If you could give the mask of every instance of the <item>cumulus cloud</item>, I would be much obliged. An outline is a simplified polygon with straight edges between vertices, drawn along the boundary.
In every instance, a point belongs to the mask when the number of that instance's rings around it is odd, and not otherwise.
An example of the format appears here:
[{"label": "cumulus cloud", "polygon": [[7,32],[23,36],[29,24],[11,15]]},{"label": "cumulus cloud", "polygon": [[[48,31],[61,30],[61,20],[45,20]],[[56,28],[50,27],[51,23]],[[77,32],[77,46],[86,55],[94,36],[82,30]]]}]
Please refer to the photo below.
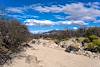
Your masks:
[{"label": "cumulus cloud", "polygon": [[[92,3],[85,4],[83,3],[73,3],[62,5],[53,5],[49,6],[41,5],[40,4],[36,5],[35,4],[27,6],[21,7],[11,7],[4,9],[9,13],[21,13],[21,14],[25,12],[25,11],[32,10],[39,11],[37,12],[44,13],[52,13],[57,16],[54,17],[61,20],[64,20],[62,21],[58,21],[54,22],[56,21],[44,20],[38,20],[34,19],[34,17],[37,18],[37,16],[28,15],[24,14],[24,16],[20,16],[18,17],[18,15],[16,15],[13,17],[22,18],[27,19],[23,22],[26,22],[26,25],[31,25],[46,26],[61,25],[76,25],[83,26],[81,25],[85,25],[89,24],[85,22],[93,22],[97,23],[95,22],[100,22],[100,20],[97,19],[97,17],[100,17],[100,3],[98,2],[94,2]],[[64,16],[59,14],[60,13],[66,14]],[[28,17],[30,17],[33,19],[28,19]]]},{"label": "cumulus cloud", "polygon": [[76,20],[78,21],[60,21],[62,25],[76,25],[83,26],[89,24],[84,22],[85,21]]},{"label": "cumulus cloud", "polygon": [[93,3],[89,2],[87,5],[97,9],[100,8],[99,5],[100,7],[100,2],[91,2]]},{"label": "cumulus cloud", "polygon": [[51,7],[46,6],[42,7],[44,6],[37,6],[32,9],[34,9],[41,12],[52,12],[57,13],[62,11],[63,10],[59,8],[62,8],[56,5],[52,5]]},{"label": "cumulus cloud", "polygon": [[34,30],[30,31],[30,33],[37,34],[37,33],[41,33],[51,31],[49,30],[35,30],[33,31]]},{"label": "cumulus cloud", "polygon": [[[85,4],[81,3],[72,3],[70,4],[62,5],[58,5],[44,6],[35,6],[33,9],[40,12],[49,13],[47,12],[56,13],[60,13],[61,12],[65,14],[69,14],[71,16],[66,17],[66,19],[71,20],[82,20],[87,21],[88,19],[94,21],[96,20],[93,20],[97,18],[96,17],[100,16],[100,10],[95,8],[93,8],[92,4],[90,7],[86,7]],[[96,5],[99,3],[95,3]],[[83,18],[84,18],[84,19],[83,20]]]},{"label": "cumulus cloud", "polygon": [[48,20],[40,20],[32,19],[28,19],[24,21],[25,23],[25,25],[30,26],[48,26],[61,25],[67,25],[65,26],[70,25],[76,25],[83,26],[88,24],[83,21],[56,21],[56,22]]},{"label": "cumulus cloud", "polygon": [[86,21],[96,21],[96,18],[88,16],[86,16],[81,19],[81,20]]},{"label": "cumulus cloud", "polygon": [[9,12],[8,13],[12,12],[13,13],[23,13],[24,12],[23,8],[19,7],[14,7],[16,8],[12,7],[8,7],[10,8],[6,8],[5,11]]},{"label": "cumulus cloud", "polygon": [[28,26],[32,25],[35,26],[33,25],[38,26],[50,26],[55,25],[55,22],[48,20],[40,20],[32,19],[28,19],[24,21],[26,26],[27,24]]}]

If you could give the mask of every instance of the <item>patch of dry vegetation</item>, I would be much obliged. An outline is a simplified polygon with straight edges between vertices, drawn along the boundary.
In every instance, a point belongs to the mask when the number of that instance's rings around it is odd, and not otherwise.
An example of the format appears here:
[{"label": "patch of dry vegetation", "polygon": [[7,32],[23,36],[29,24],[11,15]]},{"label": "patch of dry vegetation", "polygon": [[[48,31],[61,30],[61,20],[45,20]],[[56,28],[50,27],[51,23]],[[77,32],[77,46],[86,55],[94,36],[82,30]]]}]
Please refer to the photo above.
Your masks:
[{"label": "patch of dry vegetation", "polygon": [[18,21],[14,20],[6,21],[8,20],[0,20],[0,65],[1,65],[7,62],[8,59],[9,61],[12,57],[10,56],[15,53],[17,53],[21,51],[23,47],[21,44],[22,43],[27,41],[30,40],[30,33],[28,31],[27,27],[25,25],[21,25]]}]

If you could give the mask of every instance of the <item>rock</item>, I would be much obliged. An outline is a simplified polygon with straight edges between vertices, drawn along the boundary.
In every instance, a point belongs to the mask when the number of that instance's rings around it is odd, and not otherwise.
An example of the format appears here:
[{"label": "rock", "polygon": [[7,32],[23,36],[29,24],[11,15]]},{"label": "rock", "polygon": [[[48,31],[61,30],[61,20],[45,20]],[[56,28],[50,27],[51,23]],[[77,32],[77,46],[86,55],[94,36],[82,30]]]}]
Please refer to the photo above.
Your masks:
[{"label": "rock", "polygon": [[[30,43],[36,46],[32,46],[34,47],[33,50],[35,50],[39,49],[39,46],[48,47],[53,48],[62,47],[60,48],[65,48],[65,51],[73,54],[82,55],[86,56],[90,58],[98,58],[96,57],[100,58],[100,54],[97,54],[93,52],[87,50],[82,47],[81,47],[80,43],[78,43],[75,39],[71,38],[73,39],[70,39],[66,41],[61,41],[59,44],[59,45],[54,42],[53,40],[39,39],[33,39]],[[28,44],[24,45],[29,47],[29,45]]]},{"label": "rock", "polygon": [[52,40],[40,39],[34,39],[30,42],[36,46],[37,45],[41,46],[39,45],[46,47],[55,48],[59,46]]},{"label": "rock", "polygon": [[27,43],[23,43],[22,45],[23,47],[27,47],[31,48],[33,46],[31,46]]},{"label": "rock", "polygon": [[69,46],[65,45],[61,45],[62,48],[67,48]]},{"label": "rock", "polygon": [[81,55],[83,55],[88,57],[91,58],[95,58],[100,59],[100,53],[98,54],[93,52],[80,49],[74,54]]},{"label": "rock", "polygon": [[78,55],[84,55],[84,53],[85,55],[84,50],[79,49],[76,53]]},{"label": "rock", "polygon": [[73,46],[69,46],[64,50],[67,52],[75,51],[73,52],[75,52],[79,50],[80,49]]}]

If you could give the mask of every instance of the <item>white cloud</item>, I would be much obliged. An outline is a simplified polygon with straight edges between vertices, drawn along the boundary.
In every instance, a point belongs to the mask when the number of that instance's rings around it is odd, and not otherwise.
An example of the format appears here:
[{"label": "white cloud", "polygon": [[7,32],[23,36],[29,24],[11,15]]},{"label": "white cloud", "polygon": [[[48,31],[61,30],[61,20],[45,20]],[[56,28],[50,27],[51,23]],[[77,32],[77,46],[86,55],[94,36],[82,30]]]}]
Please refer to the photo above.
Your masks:
[{"label": "white cloud", "polygon": [[83,26],[88,24],[83,21],[56,21],[56,22],[48,20],[40,20],[32,19],[28,19],[24,21],[25,23],[25,25],[30,26],[48,26],[61,25],[76,25]]},{"label": "white cloud", "polygon": [[100,2],[93,2],[91,3],[90,1],[87,5],[92,7],[96,9],[100,8]]},{"label": "white cloud", "polygon": [[84,22],[84,21],[77,20],[79,21],[60,21],[62,25],[76,25],[83,26],[89,24]]},{"label": "white cloud", "polygon": [[80,25],[81,26],[86,25],[88,24],[83,21],[79,21],[81,20],[77,21],[72,21],[72,24]]},{"label": "white cloud", "polygon": [[6,8],[5,11],[9,12],[7,13],[12,13],[10,12],[15,13],[24,13],[24,11],[23,7],[14,7],[16,8],[12,7],[8,7],[10,8]]},{"label": "white cloud", "polygon": [[60,15],[54,15],[54,16],[56,19],[65,20],[65,17]]},{"label": "white cloud", "polygon": [[49,30],[33,30],[35,31],[30,31],[30,33],[37,34],[37,33],[41,33],[51,31]]},{"label": "white cloud", "polygon": [[97,21],[93,23],[100,23],[100,20],[95,20]]},{"label": "white cloud", "polygon": [[52,12],[57,13],[62,11],[63,10],[59,8],[62,8],[56,5],[52,5],[51,7],[46,6],[42,7],[44,6],[36,6],[32,8],[34,9],[41,12]]},{"label": "white cloud", "polygon": [[96,18],[88,16],[86,16],[81,19],[81,20],[86,21],[96,21]]},{"label": "white cloud", "polygon": [[19,19],[23,19],[34,18],[38,18],[40,16],[30,15],[23,15],[14,14],[10,15],[7,15],[7,16]]},{"label": "white cloud", "polygon": [[40,20],[32,19],[28,19],[23,22],[26,22],[25,26],[26,25],[31,25],[44,26],[50,26],[55,25],[55,22],[48,20]]},{"label": "white cloud", "polygon": [[[25,25],[38,25],[45,26],[60,25],[61,23],[65,25],[66,25],[70,24],[69,25],[73,24],[74,25],[87,25],[86,21],[87,22],[92,21],[92,22],[96,22],[100,21],[96,19],[96,17],[100,17],[100,10],[98,9],[100,5],[100,3],[98,2],[95,2],[86,4],[82,3],[73,3],[62,5],[58,5],[44,6],[39,4],[37,5],[34,4],[32,5],[21,7],[11,7],[4,9],[9,13],[22,13],[20,14],[24,13],[24,12],[29,10],[29,9],[38,11],[42,13],[64,13],[65,15],[65,16],[58,14],[59,15],[54,17],[61,20],[65,20],[63,21],[58,21],[56,22],[48,20],[41,20],[29,19],[26,17],[36,18],[38,17],[36,16],[31,17],[33,16],[31,15],[27,15],[23,14],[26,16],[21,16],[17,17],[19,16],[13,16],[15,17],[22,18],[26,18],[28,19],[24,22],[29,22]],[[87,5],[90,7],[85,6]]]},{"label": "white cloud", "polygon": [[[60,13],[61,12],[65,14],[69,14],[71,16],[67,17],[66,15],[66,19],[71,20],[83,20],[84,17],[84,21],[87,21],[87,19],[94,21],[96,21],[93,19],[97,19],[95,18],[100,16],[100,10],[95,8],[93,8],[92,4],[90,7],[86,7],[85,4],[81,3],[72,3],[70,4],[62,5],[58,5],[44,6],[36,6],[31,9],[33,9],[40,12],[47,13],[49,12],[54,13]],[[96,5],[99,3],[95,3]]]}]

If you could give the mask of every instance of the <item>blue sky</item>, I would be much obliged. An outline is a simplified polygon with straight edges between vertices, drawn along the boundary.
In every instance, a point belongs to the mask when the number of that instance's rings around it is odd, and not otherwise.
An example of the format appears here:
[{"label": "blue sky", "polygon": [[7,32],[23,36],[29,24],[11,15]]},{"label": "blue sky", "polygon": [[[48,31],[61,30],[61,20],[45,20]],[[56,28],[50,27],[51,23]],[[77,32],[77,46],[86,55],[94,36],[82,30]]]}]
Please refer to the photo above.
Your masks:
[{"label": "blue sky", "polygon": [[45,32],[51,30],[59,30],[68,29],[66,28],[71,29],[77,29],[81,27],[91,27],[96,26],[100,27],[100,0],[0,0],[0,15],[5,15],[9,17],[18,19],[21,23],[26,25],[28,28],[30,32],[34,33],[41,32]]}]

